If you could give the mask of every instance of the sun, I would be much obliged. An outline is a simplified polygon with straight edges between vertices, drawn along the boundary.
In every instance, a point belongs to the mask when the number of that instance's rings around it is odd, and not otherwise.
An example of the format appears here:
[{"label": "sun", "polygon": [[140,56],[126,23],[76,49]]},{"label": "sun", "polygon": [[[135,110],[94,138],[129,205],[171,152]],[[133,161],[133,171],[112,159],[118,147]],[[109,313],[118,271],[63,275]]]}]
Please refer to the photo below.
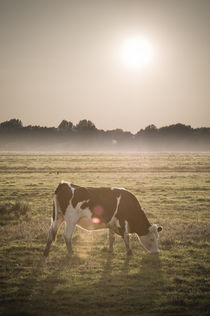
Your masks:
[{"label": "sun", "polygon": [[151,44],[146,38],[140,37],[135,37],[128,39],[124,40],[122,47],[122,57],[125,64],[131,67],[135,68],[139,68],[148,64],[152,61],[153,55],[153,48]]}]

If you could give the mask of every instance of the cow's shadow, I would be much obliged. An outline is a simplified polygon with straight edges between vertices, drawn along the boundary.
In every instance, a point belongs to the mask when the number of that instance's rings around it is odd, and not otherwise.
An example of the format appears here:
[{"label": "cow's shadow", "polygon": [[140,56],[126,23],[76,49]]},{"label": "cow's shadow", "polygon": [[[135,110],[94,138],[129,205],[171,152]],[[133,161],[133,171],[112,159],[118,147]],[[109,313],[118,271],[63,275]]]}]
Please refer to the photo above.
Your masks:
[{"label": "cow's shadow", "polygon": [[[106,299],[108,293],[117,299],[117,304],[122,309],[123,313],[138,315],[138,313],[146,312],[150,313],[151,310],[157,311],[159,300],[163,294],[165,283],[162,270],[161,260],[159,255],[140,254],[142,256],[136,259],[136,253],[134,257],[125,257],[124,260],[121,260],[121,264],[116,267],[115,255],[107,254],[104,263],[100,279],[96,286],[103,291],[104,297]],[[105,299],[106,303],[105,309],[108,305],[113,303],[113,299],[109,300]]]},{"label": "cow's shadow", "polygon": [[[139,251],[132,257],[128,257],[120,252],[114,253],[100,252],[93,248],[93,252],[89,252],[87,256],[94,256],[96,260],[100,262],[100,269],[98,269],[95,280],[91,279],[86,285],[85,281],[88,277],[88,272],[91,268],[87,268],[87,273],[84,273],[88,258],[83,259],[75,253],[70,259],[68,256],[58,258],[52,257],[45,266],[39,263],[34,268],[32,272],[22,281],[22,285],[17,293],[17,299],[14,303],[8,302],[6,310],[10,313],[15,308],[17,314],[27,312],[36,303],[37,307],[36,310],[41,315],[43,311],[56,313],[59,307],[63,312],[67,309],[72,310],[72,315],[76,315],[83,310],[87,299],[88,303],[88,308],[93,308],[97,305],[99,309],[96,315],[100,315],[99,310],[102,309],[105,315],[110,311],[117,315],[138,315],[143,311],[150,311],[152,306],[154,307],[159,297],[162,293],[163,277],[160,256],[146,255]],[[74,279],[73,271],[83,271],[84,278],[84,282],[77,283]],[[51,303],[46,311],[46,303],[49,299]],[[66,277],[61,277],[64,270]],[[81,269],[76,269],[77,266],[81,266]],[[57,290],[60,286],[61,290]],[[77,298],[78,302],[74,300]]]}]

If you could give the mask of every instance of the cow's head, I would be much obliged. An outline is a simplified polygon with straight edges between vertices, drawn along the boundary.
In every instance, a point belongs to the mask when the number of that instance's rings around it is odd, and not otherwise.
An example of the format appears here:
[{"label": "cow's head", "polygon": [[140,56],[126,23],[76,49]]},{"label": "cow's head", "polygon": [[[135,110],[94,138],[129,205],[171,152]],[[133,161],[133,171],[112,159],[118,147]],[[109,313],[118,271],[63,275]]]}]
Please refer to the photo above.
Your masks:
[{"label": "cow's head", "polygon": [[158,244],[158,232],[162,231],[162,227],[155,224],[154,224],[149,227],[149,231],[146,235],[142,236],[140,236],[140,239],[145,249],[149,251],[149,252],[153,254],[155,253],[159,253]]}]

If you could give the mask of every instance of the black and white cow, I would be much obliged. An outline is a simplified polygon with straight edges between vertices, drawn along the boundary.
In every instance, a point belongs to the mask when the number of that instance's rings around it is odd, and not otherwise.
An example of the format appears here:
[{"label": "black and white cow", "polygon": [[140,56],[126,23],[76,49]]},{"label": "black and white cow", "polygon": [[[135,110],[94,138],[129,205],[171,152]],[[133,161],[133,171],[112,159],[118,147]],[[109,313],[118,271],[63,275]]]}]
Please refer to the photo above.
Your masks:
[{"label": "black and white cow", "polygon": [[44,252],[44,256],[48,256],[51,244],[56,240],[57,231],[62,223],[65,222],[65,229],[64,236],[67,248],[69,253],[72,254],[72,246],[71,242],[73,233],[76,225],[77,225],[87,230],[95,230],[103,228],[109,228],[109,250],[113,252],[114,235],[115,233],[121,236],[124,240],[128,256],[133,253],[132,252],[129,246],[129,233],[136,233],[139,237],[144,247],[151,253],[158,253],[158,233],[163,229],[155,224],[151,225],[147,218],[138,201],[134,195],[128,191],[122,188],[103,188],[83,187],[71,184],[63,181],[58,186],[55,192],[54,199],[53,217],[49,231],[47,244]]}]

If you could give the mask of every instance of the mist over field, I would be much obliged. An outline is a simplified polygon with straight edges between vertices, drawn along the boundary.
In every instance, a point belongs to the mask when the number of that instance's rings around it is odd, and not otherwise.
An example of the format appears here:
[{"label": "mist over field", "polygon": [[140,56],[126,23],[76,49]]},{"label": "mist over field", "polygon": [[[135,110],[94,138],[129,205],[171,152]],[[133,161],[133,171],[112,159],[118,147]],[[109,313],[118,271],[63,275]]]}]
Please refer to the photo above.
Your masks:
[{"label": "mist over field", "polygon": [[106,130],[98,129],[92,121],[88,120],[81,120],[78,124],[74,125],[71,121],[64,120],[56,127],[26,126],[18,119],[11,119],[11,120],[0,123],[0,151],[29,151],[56,152],[94,151],[99,152],[113,151],[128,152],[145,152],[150,151],[155,152],[179,151],[183,152],[192,151],[210,151],[210,128],[205,127],[193,129],[192,127],[180,123],[159,128],[152,124],[148,126],[144,129],[140,129],[136,134],[118,128],[111,130]]}]

